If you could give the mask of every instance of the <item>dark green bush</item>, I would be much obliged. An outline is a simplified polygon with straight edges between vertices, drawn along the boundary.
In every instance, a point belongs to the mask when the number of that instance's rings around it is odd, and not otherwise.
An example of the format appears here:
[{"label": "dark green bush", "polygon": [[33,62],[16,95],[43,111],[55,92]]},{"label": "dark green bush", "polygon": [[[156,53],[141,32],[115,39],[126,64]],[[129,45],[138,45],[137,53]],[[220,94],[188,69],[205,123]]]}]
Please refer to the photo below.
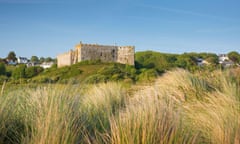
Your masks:
[{"label": "dark green bush", "polygon": [[95,74],[95,75],[90,76],[87,78],[86,78],[85,82],[88,83],[92,83],[92,84],[96,83],[105,82],[107,81],[107,77],[103,75],[99,74]]},{"label": "dark green bush", "polygon": [[4,64],[0,62],[0,75],[5,75],[6,73],[6,68]]},{"label": "dark green bush", "polygon": [[37,75],[42,72],[43,72],[44,69],[42,67],[36,66],[32,66],[34,67],[29,67],[25,69],[25,74],[26,78],[31,78]]}]

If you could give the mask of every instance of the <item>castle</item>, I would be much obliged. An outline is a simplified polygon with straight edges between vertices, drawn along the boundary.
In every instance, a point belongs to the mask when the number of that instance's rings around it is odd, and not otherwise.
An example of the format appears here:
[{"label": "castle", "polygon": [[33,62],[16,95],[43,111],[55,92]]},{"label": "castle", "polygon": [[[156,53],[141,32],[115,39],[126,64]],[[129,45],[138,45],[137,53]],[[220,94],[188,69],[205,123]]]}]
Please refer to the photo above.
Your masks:
[{"label": "castle", "polygon": [[86,60],[100,60],[103,62],[116,62],[124,64],[133,65],[134,65],[134,61],[135,47],[133,46],[114,46],[108,45],[88,44],[83,44],[81,41],[79,45],[78,43],[75,47],[75,50],[71,50],[68,52],[61,54],[57,56],[58,66],[59,67],[67,66]]}]

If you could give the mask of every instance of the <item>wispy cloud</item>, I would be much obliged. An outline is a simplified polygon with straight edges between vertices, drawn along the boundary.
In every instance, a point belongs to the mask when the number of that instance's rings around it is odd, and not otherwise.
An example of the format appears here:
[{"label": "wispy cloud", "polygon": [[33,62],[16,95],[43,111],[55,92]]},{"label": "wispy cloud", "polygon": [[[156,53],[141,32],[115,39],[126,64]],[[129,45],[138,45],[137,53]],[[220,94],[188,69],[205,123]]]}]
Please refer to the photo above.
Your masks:
[{"label": "wispy cloud", "polygon": [[50,3],[55,3],[60,1],[57,0],[0,0],[0,4],[35,4]]},{"label": "wispy cloud", "polygon": [[236,20],[234,19],[233,19],[225,17],[215,15],[204,13],[197,12],[190,10],[181,9],[173,8],[159,6],[151,5],[140,5],[141,7],[150,9],[154,9],[158,10],[172,13],[185,15],[189,15],[199,17],[211,18],[221,20]]},{"label": "wispy cloud", "polygon": [[240,32],[240,27],[224,27],[222,28],[205,28],[196,30],[196,32],[201,33],[221,33],[236,32]]}]

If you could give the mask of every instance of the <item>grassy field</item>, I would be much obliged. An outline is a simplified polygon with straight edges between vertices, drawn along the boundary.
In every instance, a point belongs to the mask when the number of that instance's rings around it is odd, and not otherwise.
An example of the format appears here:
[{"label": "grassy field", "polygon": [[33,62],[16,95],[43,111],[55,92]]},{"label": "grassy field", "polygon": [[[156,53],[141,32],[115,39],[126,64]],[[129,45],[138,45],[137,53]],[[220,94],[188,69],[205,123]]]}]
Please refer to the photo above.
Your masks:
[{"label": "grassy field", "polygon": [[70,84],[66,85],[62,84],[29,86],[25,85],[14,87],[7,85],[2,88],[0,96],[0,143],[9,144],[21,143],[28,144],[61,144],[80,143],[99,144],[103,143],[110,144],[170,144],[177,143],[236,144],[240,143],[240,105],[239,70],[229,71],[225,72],[217,71],[210,73],[204,73],[192,74],[186,71],[179,69],[167,72],[153,83],[142,85],[134,85],[127,87],[120,83],[105,83],[93,85]]}]

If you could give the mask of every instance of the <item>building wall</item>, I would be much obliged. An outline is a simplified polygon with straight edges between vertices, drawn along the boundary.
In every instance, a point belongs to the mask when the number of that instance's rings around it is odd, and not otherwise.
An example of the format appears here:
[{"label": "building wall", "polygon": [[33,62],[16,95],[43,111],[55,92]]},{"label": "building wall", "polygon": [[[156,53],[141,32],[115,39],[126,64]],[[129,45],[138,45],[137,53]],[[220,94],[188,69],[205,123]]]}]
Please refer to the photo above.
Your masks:
[{"label": "building wall", "polygon": [[100,60],[104,62],[115,62],[117,59],[117,47],[115,46],[109,46],[97,45],[83,44],[81,48],[81,59],[77,60],[80,62],[80,61],[89,60]]},{"label": "building wall", "polygon": [[76,57],[77,61],[75,62],[79,62],[81,59],[82,54],[81,53],[82,43],[78,44],[75,46]]},{"label": "building wall", "polygon": [[72,52],[70,51],[71,52],[64,53],[57,56],[57,61],[58,67],[68,66],[72,64],[72,61],[71,56]]},{"label": "building wall", "polygon": [[134,65],[134,58],[135,60],[134,56],[135,52],[135,47],[133,46],[119,46],[118,49],[118,55],[117,53],[118,57],[117,62],[125,64]]},{"label": "building wall", "polygon": [[134,65],[134,58],[135,50],[134,46],[111,46],[107,45],[87,44],[83,44],[81,43],[75,46],[75,50],[72,50],[68,52],[57,56],[58,63],[58,67],[60,67],[74,64],[81,61],[88,60],[100,60],[104,62],[116,62],[124,64]]}]

